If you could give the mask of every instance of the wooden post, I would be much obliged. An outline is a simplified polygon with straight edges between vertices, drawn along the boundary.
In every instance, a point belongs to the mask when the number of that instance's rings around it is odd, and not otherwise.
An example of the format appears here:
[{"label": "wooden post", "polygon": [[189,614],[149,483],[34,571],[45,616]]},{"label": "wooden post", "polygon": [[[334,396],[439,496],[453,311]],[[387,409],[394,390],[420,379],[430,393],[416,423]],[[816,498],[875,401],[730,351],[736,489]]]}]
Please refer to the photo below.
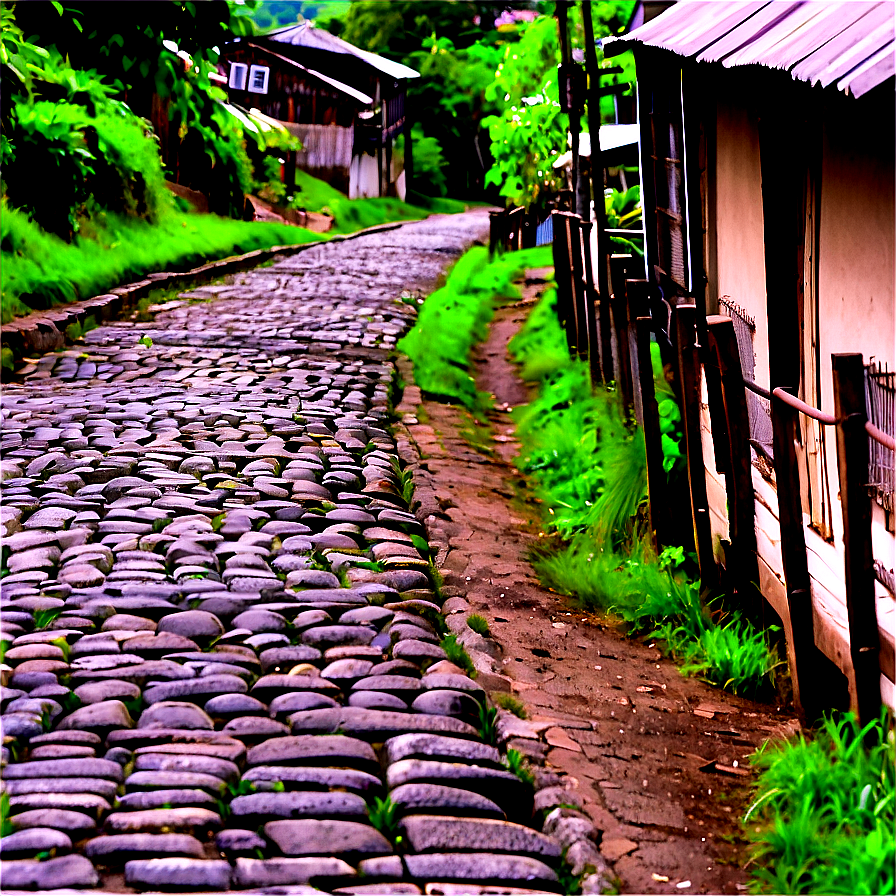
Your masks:
[{"label": "wooden post", "polygon": [[843,523],[846,597],[853,676],[850,686],[851,705],[862,725],[877,717],[881,702],[879,653],[880,649],[876,604],[871,536],[871,501],[867,488],[869,458],[863,358],[859,353],[832,354],[834,402],[834,412],[837,419],[837,453]]},{"label": "wooden post", "polygon": [[[637,383],[636,390],[641,408],[647,470],[649,505],[649,523],[655,551],[659,555],[664,545],[669,543],[669,528],[667,524],[669,513],[666,479],[666,473],[664,469],[658,411],[651,364],[651,341],[652,319],[646,316],[636,318],[634,323],[637,364]],[[630,281],[631,284],[642,283],[646,286],[646,281]]]},{"label": "wooden post", "polygon": [[502,219],[505,211],[489,211],[489,259],[493,260],[503,243],[501,236]]},{"label": "wooden post", "polygon": [[681,392],[682,427],[686,449],[689,489],[694,537],[702,585],[711,587],[717,583],[718,571],[713,554],[711,529],[706,488],[706,472],[704,464],[700,418],[701,408],[699,347],[697,343],[697,307],[692,304],[679,304],[673,310],[673,325],[676,338],[678,376]]},{"label": "wooden post", "polygon": [[[641,375],[642,359],[639,353],[639,345],[637,335],[637,321],[639,317],[649,317],[648,297],[650,286],[648,280],[638,280],[628,279],[626,283],[625,293],[626,305],[625,313],[626,329],[625,336],[628,347],[629,368],[628,372],[632,385],[632,405],[638,425],[644,426],[644,418],[642,404]],[[650,379],[652,394],[652,368],[649,350],[646,356],[647,375]]]},{"label": "wooden post", "polygon": [[[795,701],[807,723],[815,721],[821,708],[818,694],[812,686],[820,681],[818,649],[815,645],[812,599],[800,493],[800,471],[796,449],[796,441],[799,429],[798,411],[773,394],[771,402],[775,480],[777,491],[782,555],[791,635],[789,646]],[[783,390],[795,394],[796,388],[788,388]]]},{"label": "wooden post", "polygon": [[729,566],[736,587],[754,594],[759,585],[755,528],[755,499],[752,478],[751,452],[749,442],[750,432],[742,370],[732,319],[722,316],[712,316],[707,319],[708,344],[704,368],[708,379],[717,379],[720,407],[714,409],[710,392],[712,436],[717,465],[725,473],[731,555]]},{"label": "wooden post", "polygon": [[613,255],[610,259],[610,265],[612,288],[612,298],[608,307],[608,323],[611,324],[616,348],[616,365],[614,376],[623,406],[627,410],[632,407],[633,399],[630,358],[629,353],[627,301],[626,294],[626,281],[630,271],[632,255]]},{"label": "wooden post", "polygon": [[597,296],[594,284],[590,239],[591,221],[581,221],[580,226],[583,269],[581,283],[582,301],[581,306],[585,332],[580,334],[579,345],[580,357],[588,359],[592,387],[603,381],[598,342],[596,308]]},{"label": "wooden post", "polygon": [[505,248],[509,251],[516,251],[523,248],[522,240],[525,210],[521,207],[517,207],[510,210],[507,215],[507,231]]},{"label": "wooden post", "polygon": [[553,235],[552,250],[557,288],[557,306],[558,320],[566,332],[568,348],[572,356],[576,345],[575,293],[572,273],[574,252],[573,235],[577,228],[572,227],[572,222],[578,220],[576,216],[568,212],[553,212],[552,216],[553,224]]}]

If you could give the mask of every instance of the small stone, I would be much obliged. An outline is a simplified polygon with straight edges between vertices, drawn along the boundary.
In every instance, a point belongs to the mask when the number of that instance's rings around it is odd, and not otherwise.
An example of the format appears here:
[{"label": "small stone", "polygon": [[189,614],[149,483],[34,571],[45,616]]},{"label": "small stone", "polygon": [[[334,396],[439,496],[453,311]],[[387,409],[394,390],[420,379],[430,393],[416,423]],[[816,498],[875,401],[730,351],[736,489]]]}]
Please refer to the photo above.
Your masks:
[{"label": "small stone", "polygon": [[256,793],[235,797],[230,804],[233,822],[249,827],[254,827],[269,818],[300,819],[308,818],[321,819],[341,819],[358,821],[367,820],[367,809],[365,801],[358,795],[347,793],[326,793],[301,791]]},{"label": "small stone", "polygon": [[180,833],[167,833],[159,834],[147,833],[116,833],[91,839],[84,847],[85,854],[97,864],[113,867],[122,865],[126,862],[134,859],[169,856],[202,858],[204,854],[201,842],[191,835]]},{"label": "small stone", "polygon": [[113,730],[134,728],[135,724],[123,702],[116,699],[112,699],[81,707],[63,719],[58,725],[58,730],[67,730],[72,729],[90,731],[103,737]]},{"label": "small stone", "polygon": [[194,834],[198,832],[204,833],[219,829],[221,825],[221,818],[218,813],[207,808],[185,807],[166,809],[162,808],[137,811],[113,812],[105,819],[105,828],[112,833],[185,833]]},{"label": "small stone", "polygon": [[231,870],[229,863],[222,860],[209,860],[182,858],[155,858],[129,861],[125,865],[125,881],[128,886],[144,890],[201,890],[224,891],[229,889]]},{"label": "small stone", "polygon": [[183,636],[199,644],[207,644],[224,634],[225,629],[218,617],[208,612],[200,610],[192,610],[179,613],[175,613],[165,617],[158,623],[158,632],[169,632]]},{"label": "small stone", "polygon": [[71,838],[63,832],[49,828],[36,827],[17,831],[4,837],[0,842],[0,854],[4,862],[17,859],[34,858],[37,854],[42,852],[63,854],[71,851],[72,845]]},{"label": "small stone", "polygon": [[81,855],[68,855],[41,861],[29,860],[3,861],[3,885],[5,891],[27,890],[52,891],[73,888],[89,888],[98,886],[99,878],[90,860]]},{"label": "small stone", "polygon": [[320,894],[318,887],[302,886],[313,881],[324,882],[329,879],[353,878],[356,873],[350,865],[339,859],[330,857],[312,858],[278,858],[262,859],[243,857],[237,857],[235,864],[233,883],[236,888],[243,889],[256,888],[262,892],[274,887],[288,887],[288,893],[292,896]]},{"label": "small stone", "polygon": [[140,715],[138,727],[142,729],[173,728],[188,730],[214,730],[214,724],[209,715],[195,704],[176,701],[161,701],[147,707]]},{"label": "small stone", "polygon": [[350,821],[325,821],[309,819],[305,820],[288,820],[267,822],[264,827],[265,835],[285,856],[321,856],[350,857],[355,860],[377,855],[389,855],[393,851],[390,843],[381,833],[367,824]]}]

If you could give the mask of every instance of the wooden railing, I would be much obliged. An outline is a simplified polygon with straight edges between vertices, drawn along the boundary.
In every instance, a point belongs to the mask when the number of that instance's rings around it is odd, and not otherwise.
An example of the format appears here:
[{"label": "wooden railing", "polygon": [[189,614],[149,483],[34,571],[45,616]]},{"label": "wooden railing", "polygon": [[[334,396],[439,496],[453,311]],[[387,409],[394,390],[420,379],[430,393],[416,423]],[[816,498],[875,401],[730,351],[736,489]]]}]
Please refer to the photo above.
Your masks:
[{"label": "wooden railing", "polygon": [[730,544],[724,557],[728,581],[745,596],[757,593],[759,580],[754,485],[746,389],[770,401],[773,436],[773,465],[777,494],[791,667],[798,703],[809,719],[830,706],[825,667],[831,665],[818,646],[801,495],[802,472],[797,452],[800,414],[836,429],[838,472],[843,524],[843,549],[849,660],[839,666],[848,678],[851,704],[864,722],[877,714],[881,702],[880,653],[871,534],[872,502],[868,489],[869,437],[892,453],[894,440],[867,419],[864,371],[862,354],[833,354],[834,414],[823,412],[796,397],[796,388],[780,387],[769,390],[744,380],[733,324],[729,317],[704,315],[687,297],[670,305],[657,299],[648,281],[632,277],[636,264],[630,255],[613,255],[608,259],[610,292],[602,297],[595,288],[589,238],[591,224],[568,212],[552,213],[558,317],[566,333],[570,354],[588,363],[593,384],[614,383],[622,402],[643,430],[646,450],[650,529],[657,549],[681,542],[682,521],[672,508],[680,506],[664,471],[660,424],[651,358],[651,341],[658,341],[681,409],[691,527],[703,585],[715,585],[720,571],[713,549],[701,428],[702,386],[705,381],[717,471],[725,476]]}]

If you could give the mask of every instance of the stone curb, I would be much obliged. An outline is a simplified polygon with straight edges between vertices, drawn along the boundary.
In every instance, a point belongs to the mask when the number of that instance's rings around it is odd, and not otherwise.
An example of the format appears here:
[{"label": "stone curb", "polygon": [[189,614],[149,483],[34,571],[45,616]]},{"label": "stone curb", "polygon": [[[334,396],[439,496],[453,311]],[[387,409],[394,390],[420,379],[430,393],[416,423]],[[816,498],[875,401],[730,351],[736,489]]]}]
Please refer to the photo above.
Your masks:
[{"label": "stone curb", "polygon": [[[524,747],[530,741],[535,749],[522,751],[535,777],[535,811],[544,815],[541,831],[556,841],[565,852],[566,860],[573,874],[581,875],[582,894],[601,894],[612,888],[611,870],[598,848],[601,834],[582,809],[583,802],[578,795],[578,782],[572,777],[547,768],[544,735],[549,725],[536,725],[519,719],[507,710],[498,709],[499,745],[504,749]],[[434,565],[439,569],[450,548],[447,537],[436,524],[444,515],[436,499],[430,475],[424,468],[420,450],[405,420],[407,416],[413,417],[422,398],[419,386],[406,385],[401,402],[395,407],[392,428],[399,458],[404,466],[412,472],[415,485],[413,511],[425,528],[429,545],[437,551]],[[496,672],[491,653],[468,648],[480,675],[479,680],[487,692],[510,692],[510,679]],[[442,588],[446,599],[442,609],[442,615],[458,618],[459,623],[448,628],[472,631],[467,625],[469,606],[457,588]],[[395,358],[395,364],[404,383],[413,384],[413,366],[406,356]],[[477,636],[500,652],[502,648],[495,638]]]},{"label": "stone curb", "polygon": [[[254,250],[242,255],[229,257],[183,272],[165,272],[153,273],[140,280],[114,288],[108,293],[26,315],[0,327],[0,344],[12,351],[14,368],[29,356],[57,350],[72,342],[66,334],[67,328],[74,324],[83,324],[90,315],[100,324],[119,318],[124,312],[130,310],[139,299],[155,289],[206,282],[230,274],[250,269],[278,255],[291,256],[318,245],[348,241],[373,233],[391,231],[411,222],[403,221],[379,225],[349,234],[336,236],[329,239]],[[16,375],[3,368],[2,379],[6,380]]]}]

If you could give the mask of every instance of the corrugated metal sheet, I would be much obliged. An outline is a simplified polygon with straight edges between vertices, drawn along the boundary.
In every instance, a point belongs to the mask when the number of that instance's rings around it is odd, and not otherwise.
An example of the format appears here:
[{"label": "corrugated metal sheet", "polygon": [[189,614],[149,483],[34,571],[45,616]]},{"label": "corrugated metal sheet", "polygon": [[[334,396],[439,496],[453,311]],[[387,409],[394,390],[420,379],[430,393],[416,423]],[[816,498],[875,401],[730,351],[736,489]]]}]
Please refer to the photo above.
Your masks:
[{"label": "corrugated metal sheet", "polygon": [[396,79],[417,78],[419,73],[408,67],[368,51],[359,48],[326,31],[316,28],[309,21],[274,31],[264,35],[268,39],[282,43],[326,51],[339,54],[356,56],[378,70]]},{"label": "corrugated metal sheet", "polygon": [[891,0],[763,0],[682,0],[654,20],[621,37],[607,39],[603,42],[608,54],[612,54],[610,47],[638,43],[659,47],[703,62],[720,62],[726,67],[756,64],[789,71],[794,78],[825,87],[835,83],[838,89],[858,97],[892,77],[896,71],[896,4]]}]

